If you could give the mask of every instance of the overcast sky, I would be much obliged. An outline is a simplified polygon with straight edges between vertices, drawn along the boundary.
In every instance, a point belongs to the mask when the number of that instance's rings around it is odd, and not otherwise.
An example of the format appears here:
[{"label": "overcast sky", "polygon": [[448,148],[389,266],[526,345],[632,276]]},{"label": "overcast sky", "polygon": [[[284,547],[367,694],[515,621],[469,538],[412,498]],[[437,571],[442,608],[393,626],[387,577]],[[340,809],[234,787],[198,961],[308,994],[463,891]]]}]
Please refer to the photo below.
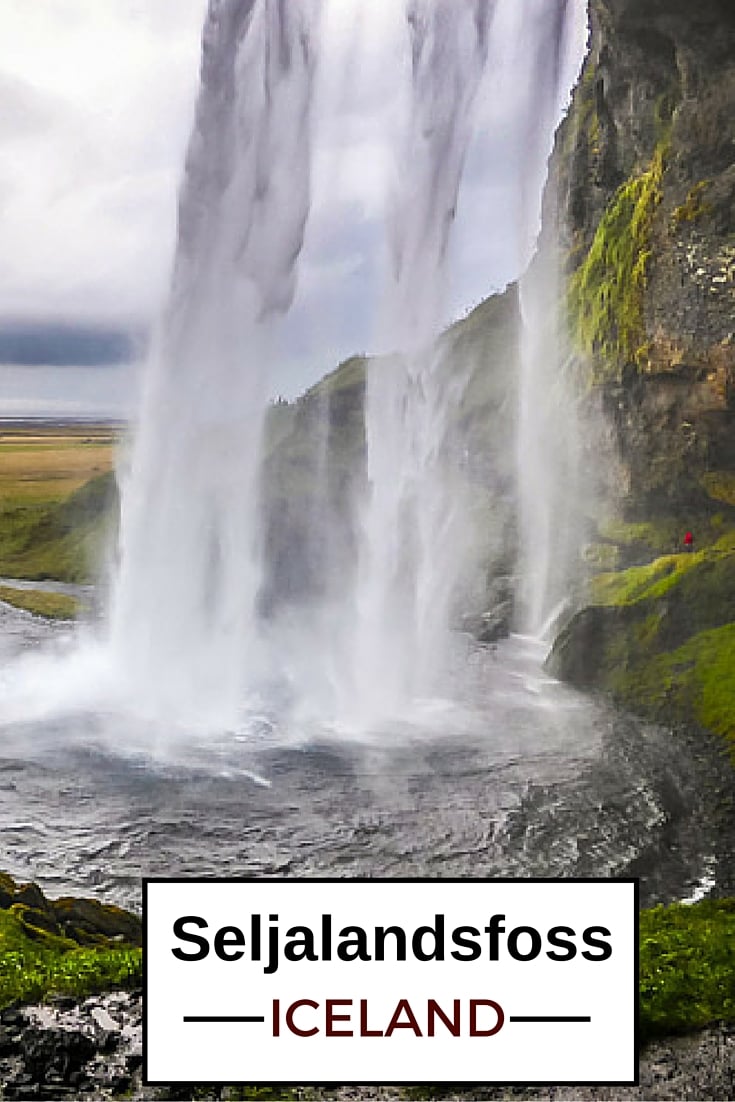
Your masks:
[{"label": "overcast sky", "polygon": [[[51,319],[128,327],[147,326],[158,313],[164,297],[174,241],[177,191],[198,81],[199,41],[207,0],[1,0],[0,25],[0,319]],[[294,394],[351,351],[370,351],[374,297],[380,269],[384,195],[390,172],[400,70],[394,59],[400,4],[389,0],[328,0],[321,83],[316,140],[314,203],[294,315],[288,329],[288,354],[280,389]],[[448,317],[515,278],[527,254],[530,218],[519,209],[519,177],[524,151],[519,129],[526,84],[534,79],[524,62],[519,26],[544,0],[501,0],[500,19],[508,25],[496,44],[481,97],[480,124],[469,161],[459,212],[453,262],[454,281]],[[584,0],[575,0],[577,15],[567,62],[569,82],[578,66],[584,39]]]}]

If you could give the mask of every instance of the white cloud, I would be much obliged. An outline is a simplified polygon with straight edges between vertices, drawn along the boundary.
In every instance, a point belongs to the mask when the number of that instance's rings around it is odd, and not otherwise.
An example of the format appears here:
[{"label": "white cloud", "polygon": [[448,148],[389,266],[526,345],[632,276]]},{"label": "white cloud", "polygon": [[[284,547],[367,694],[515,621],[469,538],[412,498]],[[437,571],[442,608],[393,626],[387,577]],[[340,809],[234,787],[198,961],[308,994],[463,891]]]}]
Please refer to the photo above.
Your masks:
[{"label": "white cloud", "polygon": [[3,0],[0,81],[4,107],[0,132],[0,315],[66,315],[125,321],[148,319],[164,292],[175,223],[175,197],[197,82],[200,32],[206,0]]},{"label": "white cloud", "polygon": [[[200,34],[207,0],[3,0],[0,71],[0,316],[60,316],[105,321],[146,321],[155,315],[165,291],[175,228],[177,190],[198,80]],[[312,215],[295,312],[286,334],[287,343],[303,350],[312,337],[313,351],[298,359],[328,369],[330,357],[369,348],[383,251],[385,195],[395,171],[393,152],[406,104],[407,60],[398,45],[405,32],[399,0],[326,0],[314,165]],[[517,274],[524,243],[518,174],[523,157],[518,88],[525,79],[522,34],[518,56],[499,50],[492,58],[480,105],[480,133],[468,162],[453,251],[458,272],[450,312],[455,312]],[[501,18],[508,27],[519,22],[519,0],[501,0]],[[580,15],[572,54],[579,57],[585,0],[575,0]],[[290,391],[312,380],[292,370]],[[527,11],[545,0],[528,0]]]}]

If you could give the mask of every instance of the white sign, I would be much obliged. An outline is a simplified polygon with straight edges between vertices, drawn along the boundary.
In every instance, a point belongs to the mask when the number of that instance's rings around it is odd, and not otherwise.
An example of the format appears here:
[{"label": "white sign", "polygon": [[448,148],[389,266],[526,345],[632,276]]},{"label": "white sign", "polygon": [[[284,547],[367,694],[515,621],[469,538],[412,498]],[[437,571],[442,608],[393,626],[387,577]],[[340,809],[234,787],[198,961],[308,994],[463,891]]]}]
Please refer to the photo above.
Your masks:
[{"label": "white sign", "polygon": [[635,881],[259,880],[240,881],[144,880],[145,964],[144,1078],[151,1083],[355,1084],[450,1083],[635,1083],[637,1078],[637,885]]}]

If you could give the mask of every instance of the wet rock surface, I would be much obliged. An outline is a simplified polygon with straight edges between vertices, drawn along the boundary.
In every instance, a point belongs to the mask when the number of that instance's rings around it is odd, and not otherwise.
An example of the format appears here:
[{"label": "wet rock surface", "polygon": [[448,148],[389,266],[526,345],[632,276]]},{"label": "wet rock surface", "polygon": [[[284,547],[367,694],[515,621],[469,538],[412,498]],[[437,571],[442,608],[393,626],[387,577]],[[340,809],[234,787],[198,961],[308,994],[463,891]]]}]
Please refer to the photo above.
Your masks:
[{"label": "wet rock surface", "polygon": [[[238,1098],[238,1088],[226,1087],[202,1088],[190,1083],[148,1088],[142,1083],[142,1000],[140,991],[100,995],[78,1002],[63,997],[46,1005],[7,1009],[0,1014],[0,1077],[3,1098],[51,1100],[125,1097],[133,1100],[216,1099]],[[582,1100],[647,1099],[651,1100],[728,1099],[735,1096],[735,1026],[718,1024],[696,1033],[654,1042],[641,1053],[639,1087],[520,1087],[485,1086],[467,1087],[444,1097],[456,1099],[527,1099]],[[364,1099],[405,1097],[405,1092],[396,1087],[339,1087],[332,1089],[299,1088],[293,1091],[298,1099]],[[412,1098],[421,1097],[415,1088],[411,1092]]]},{"label": "wet rock surface", "polygon": [[69,1099],[85,1097],[105,1097],[131,1093],[140,1081],[142,1026],[141,992],[118,992],[92,997],[79,1002],[63,996],[44,1005],[5,1009],[0,1015],[0,1081],[5,1099]]},{"label": "wet rock surface", "polygon": [[142,942],[142,924],[138,916],[117,906],[102,903],[92,898],[63,897],[50,900],[36,883],[18,884],[8,873],[0,873],[0,909],[12,909],[27,934],[33,938],[42,940],[44,933],[67,939],[81,946],[107,946],[118,944],[140,946]]}]

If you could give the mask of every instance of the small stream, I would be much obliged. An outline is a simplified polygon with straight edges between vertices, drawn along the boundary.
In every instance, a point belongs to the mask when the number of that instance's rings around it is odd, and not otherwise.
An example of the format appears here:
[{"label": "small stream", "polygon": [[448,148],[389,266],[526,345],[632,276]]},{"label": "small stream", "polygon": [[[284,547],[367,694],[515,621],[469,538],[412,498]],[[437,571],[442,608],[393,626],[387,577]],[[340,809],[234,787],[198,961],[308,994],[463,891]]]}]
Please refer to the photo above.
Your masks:
[{"label": "small stream", "polygon": [[[459,636],[450,696],[420,703],[409,718],[357,739],[315,724],[303,730],[261,718],[245,733],[151,738],[132,718],[104,711],[4,725],[0,746],[0,866],[18,877],[37,880],[51,894],[86,893],[133,908],[140,905],[140,876],[291,875],[470,877],[640,875],[644,904],[731,890],[733,815],[727,794],[729,769],[716,746],[644,724],[549,678],[542,669],[543,650],[533,641],[516,636],[491,649]],[[70,630],[5,607],[0,608],[0,654],[6,664],[16,653],[41,648]]]}]

